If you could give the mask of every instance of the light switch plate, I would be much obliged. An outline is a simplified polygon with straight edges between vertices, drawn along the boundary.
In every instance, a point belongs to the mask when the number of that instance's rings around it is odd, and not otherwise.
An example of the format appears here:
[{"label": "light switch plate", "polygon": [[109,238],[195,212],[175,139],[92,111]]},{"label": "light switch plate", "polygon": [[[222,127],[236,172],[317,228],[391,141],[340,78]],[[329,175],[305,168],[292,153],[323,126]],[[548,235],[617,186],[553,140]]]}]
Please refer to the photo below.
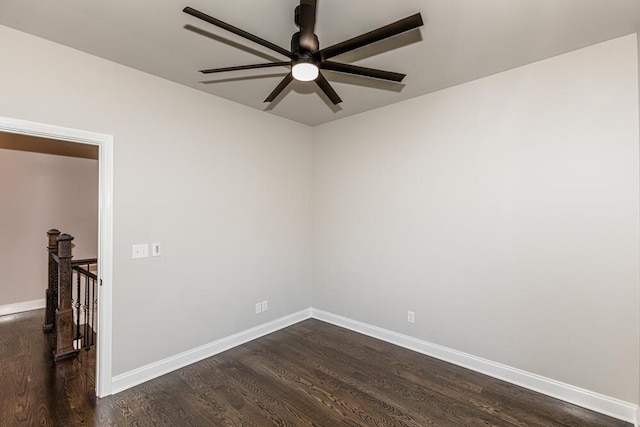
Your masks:
[{"label": "light switch plate", "polygon": [[144,258],[148,257],[148,244],[144,243],[146,244],[134,244],[132,247],[132,258],[135,259]]},{"label": "light switch plate", "polygon": [[161,247],[161,243],[159,242],[156,242],[152,243],[152,256],[157,257],[155,256],[159,256],[162,254]]}]

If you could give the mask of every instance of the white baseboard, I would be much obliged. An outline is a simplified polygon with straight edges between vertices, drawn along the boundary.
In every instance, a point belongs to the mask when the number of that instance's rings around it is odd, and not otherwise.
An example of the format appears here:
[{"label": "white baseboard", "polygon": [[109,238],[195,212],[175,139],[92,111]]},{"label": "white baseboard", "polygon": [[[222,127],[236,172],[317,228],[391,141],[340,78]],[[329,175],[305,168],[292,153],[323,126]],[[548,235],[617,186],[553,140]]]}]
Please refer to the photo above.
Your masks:
[{"label": "white baseboard", "polygon": [[5,305],[0,306],[0,316],[8,315],[37,309],[46,308],[46,301],[43,297],[43,299],[34,300],[30,301]]},{"label": "white baseboard", "polygon": [[497,378],[594,411],[622,420],[633,423],[638,427],[640,420],[640,412],[637,405],[587,390],[515,368],[411,337],[317,309],[311,309],[311,317],[323,321],[391,343],[417,352]]},{"label": "white baseboard", "polygon": [[110,391],[115,394],[142,383],[230,349],[310,318],[312,309],[306,309],[301,311],[215,341],[170,357],[113,377]]},{"label": "white baseboard", "polygon": [[309,308],[187,351],[133,370],[112,378],[111,391],[115,394],[155,378],[279,330],[309,318],[313,318],[394,344],[502,380],[618,419],[633,423],[636,427],[640,427],[640,409],[637,405],[577,387],[535,374],[445,347],[321,310]]}]

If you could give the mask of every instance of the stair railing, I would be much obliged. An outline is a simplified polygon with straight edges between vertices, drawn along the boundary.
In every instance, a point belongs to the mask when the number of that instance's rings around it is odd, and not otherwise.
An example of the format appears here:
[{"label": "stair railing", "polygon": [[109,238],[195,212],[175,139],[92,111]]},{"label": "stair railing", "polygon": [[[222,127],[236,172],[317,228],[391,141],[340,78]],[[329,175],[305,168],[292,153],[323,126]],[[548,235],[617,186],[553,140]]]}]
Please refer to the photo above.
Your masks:
[{"label": "stair railing", "polygon": [[95,344],[95,337],[97,313],[97,290],[98,278],[96,274],[91,271],[97,264],[97,259],[84,259],[82,260],[73,260],[71,266],[74,276],[74,282],[72,288],[72,304],[75,316],[74,347],[78,349],[82,348],[87,350]]},{"label": "stair railing", "polygon": [[[43,330],[47,332],[52,332],[55,336],[53,356],[56,361],[62,360],[76,355],[80,347],[89,348],[94,344],[94,336],[96,312],[96,292],[97,276],[90,271],[91,265],[96,265],[98,259],[72,260],[72,242],[74,238],[67,234],[62,234],[56,229],[47,231],[48,241],[48,286],[46,292],[46,306]],[[74,271],[76,279],[76,287],[74,293],[73,285]],[[81,312],[83,310],[85,323],[81,325]],[[74,323],[74,313],[76,318]]]}]

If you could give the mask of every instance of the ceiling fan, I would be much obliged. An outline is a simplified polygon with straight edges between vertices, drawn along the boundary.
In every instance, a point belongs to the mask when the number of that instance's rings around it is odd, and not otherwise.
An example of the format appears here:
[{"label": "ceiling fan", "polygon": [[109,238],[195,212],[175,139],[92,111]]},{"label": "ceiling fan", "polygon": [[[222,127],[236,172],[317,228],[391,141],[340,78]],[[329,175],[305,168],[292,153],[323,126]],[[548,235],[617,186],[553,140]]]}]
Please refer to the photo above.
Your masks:
[{"label": "ceiling fan", "polygon": [[295,8],[294,20],[300,31],[293,34],[291,41],[291,52],[277,45],[190,7],[185,7],[182,11],[188,14],[270,49],[288,58],[288,61],[246,65],[199,70],[205,74],[283,66],[290,66],[291,70],[263,102],[271,102],[295,79],[301,81],[314,81],[334,105],[341,103],[341,99],[319,70],[326,70],[397,82],[401,82],[406,75],[398,73],[363,67],[331,61],[328,59],[422,26],[423,22],[421,15],[418,13],[361,35],[320,50],[318,38],[314,32],[316,17],[316,0],[301,0],[299,5]]}]

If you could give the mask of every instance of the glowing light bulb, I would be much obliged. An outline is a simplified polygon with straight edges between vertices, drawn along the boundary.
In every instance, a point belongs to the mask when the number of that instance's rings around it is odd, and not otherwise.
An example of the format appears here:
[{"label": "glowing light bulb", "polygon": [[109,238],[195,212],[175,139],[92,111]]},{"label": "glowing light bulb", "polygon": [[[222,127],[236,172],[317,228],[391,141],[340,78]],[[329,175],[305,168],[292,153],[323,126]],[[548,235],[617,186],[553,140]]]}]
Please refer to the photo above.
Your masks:
[{"label": "glowing light bulb", "polygon": [[292,68],[292,74],[295,79],[301,81],[312,81],[317,78],[319,74],[319,70],[317,65],[311,62],[299,62],[294,64]]}]

